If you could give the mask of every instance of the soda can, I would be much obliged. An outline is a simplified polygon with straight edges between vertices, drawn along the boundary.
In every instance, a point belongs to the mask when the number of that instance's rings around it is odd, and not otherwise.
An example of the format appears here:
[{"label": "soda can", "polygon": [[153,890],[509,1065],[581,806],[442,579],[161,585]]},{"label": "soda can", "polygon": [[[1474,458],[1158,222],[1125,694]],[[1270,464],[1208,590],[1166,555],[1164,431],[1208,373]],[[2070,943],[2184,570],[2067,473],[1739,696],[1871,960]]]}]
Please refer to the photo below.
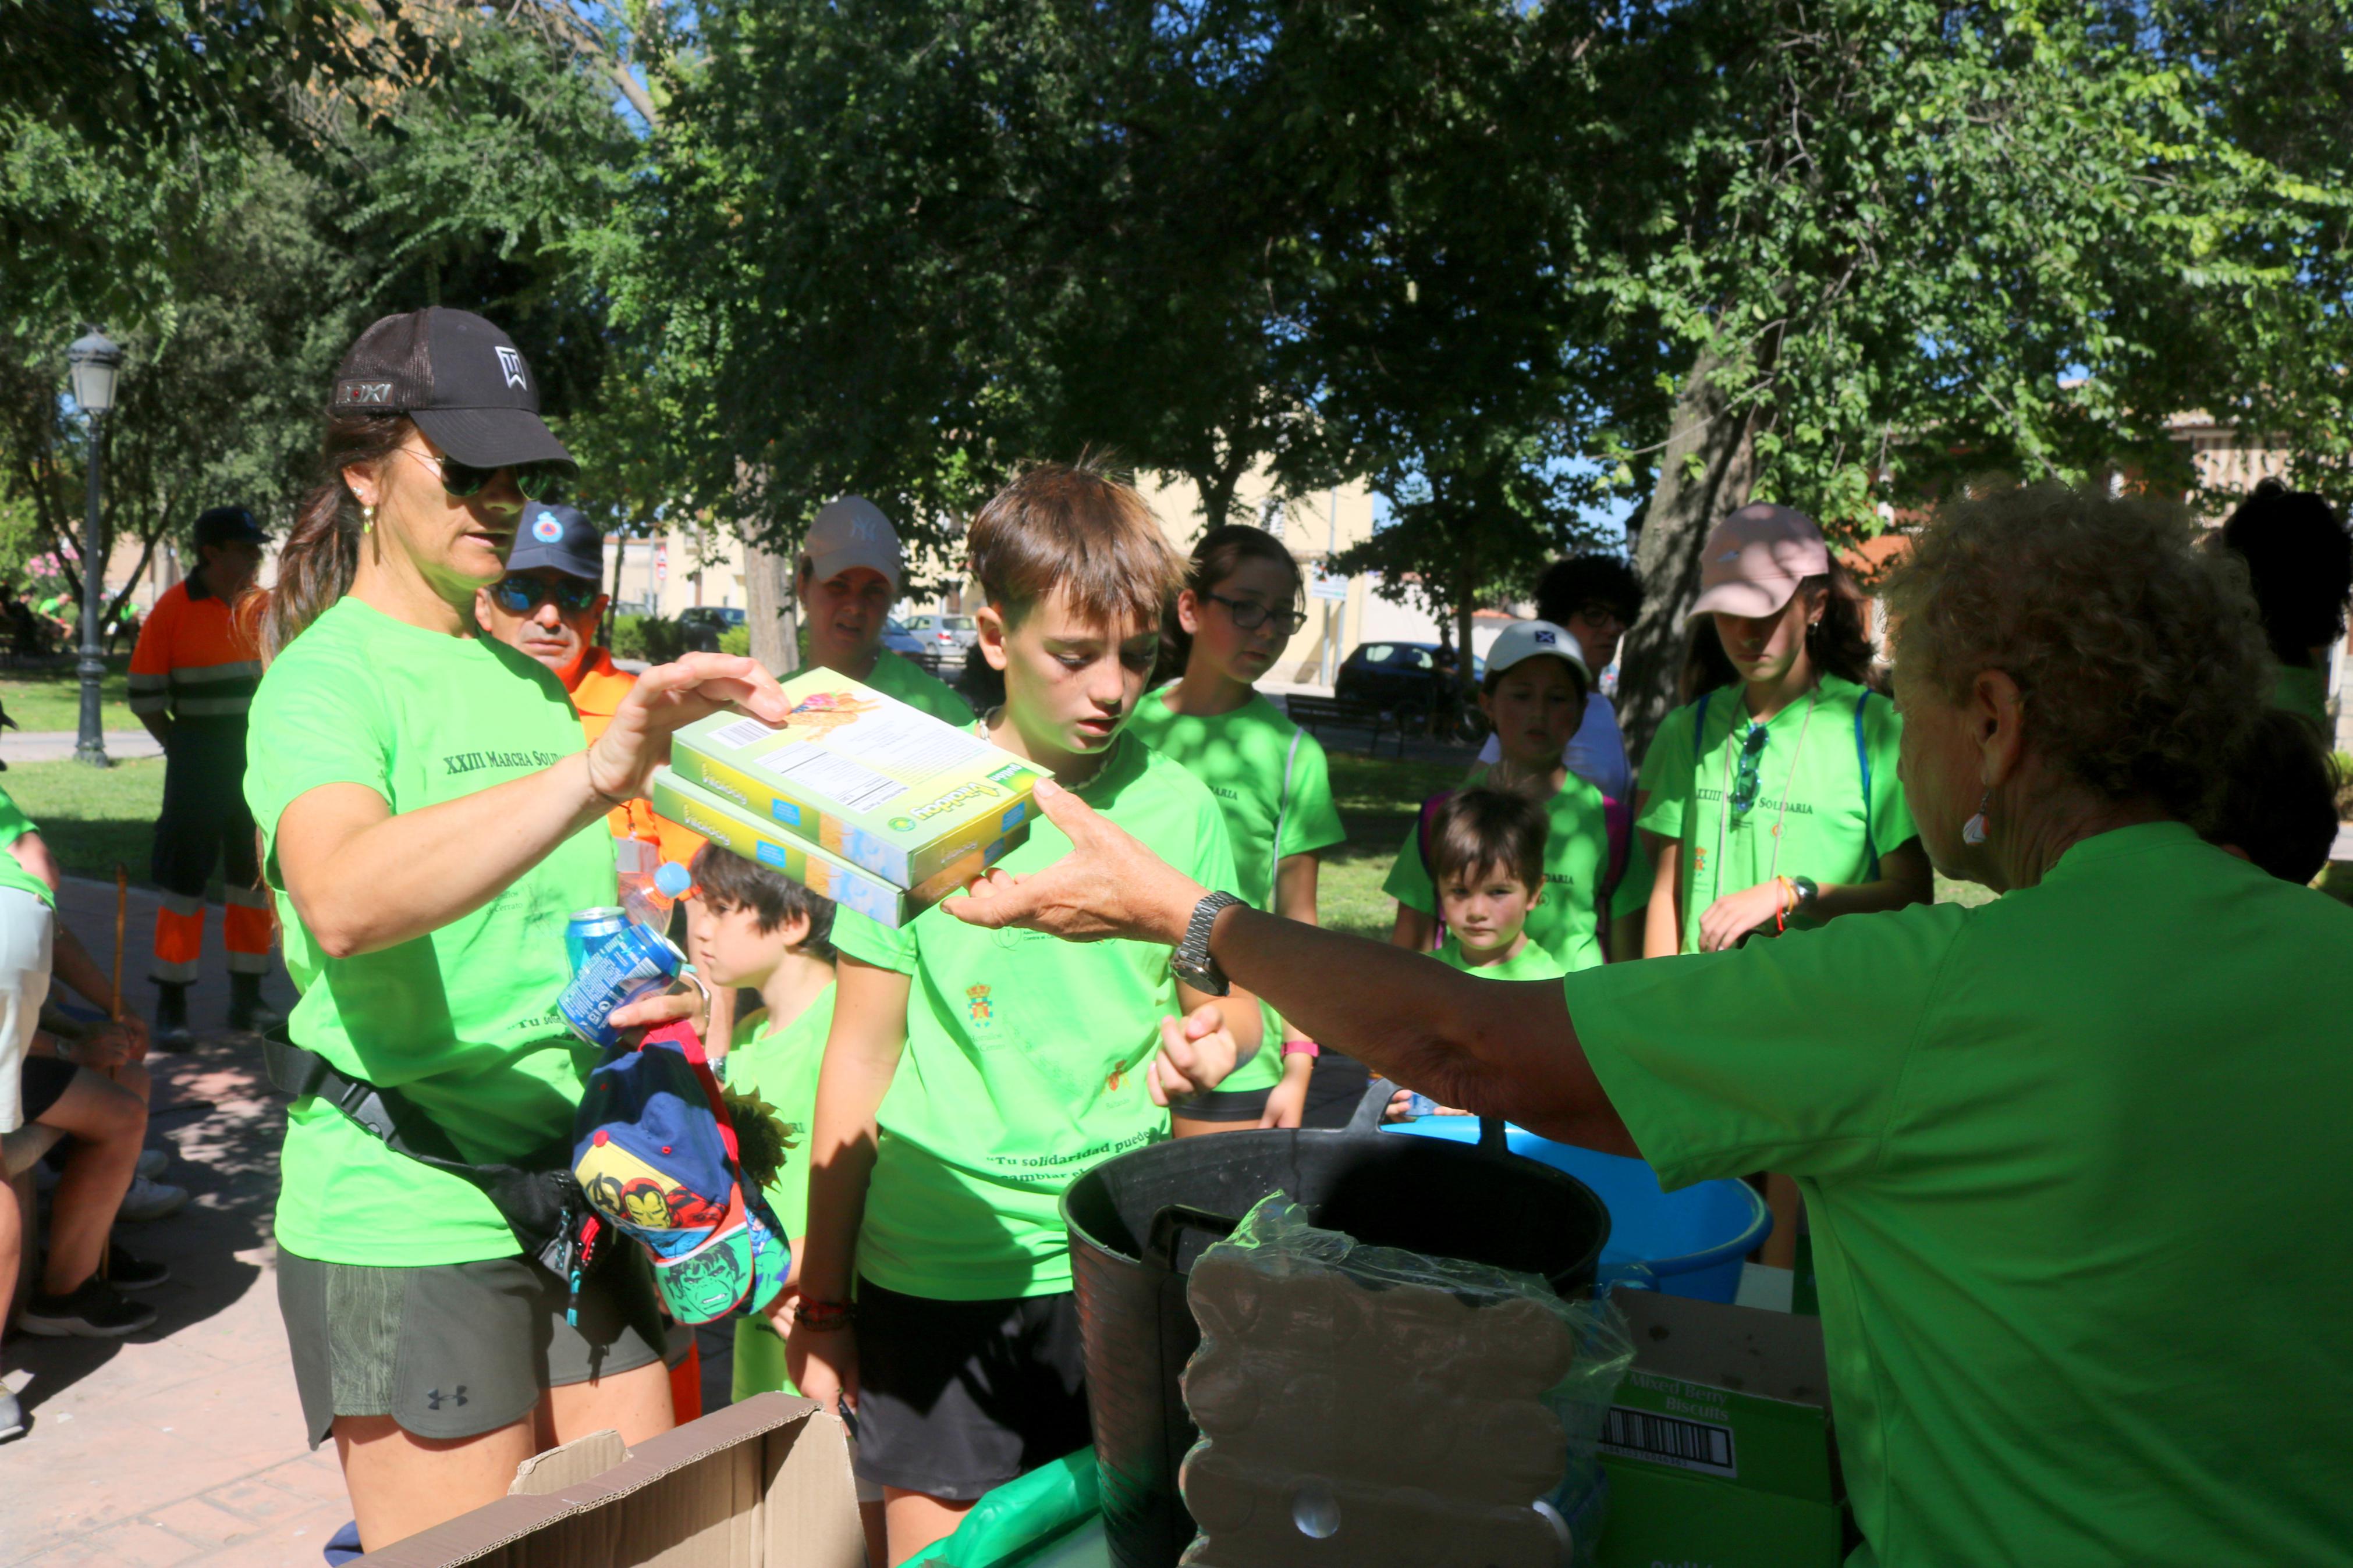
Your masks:
[{"label": "soda can", "polygon": [[611,936],[624,929],[628,922],[623,910],[617,905],[581,910],[572,916],[565,929],[565,942],[570,971],[575,976],[585,967],[587,956]]},{"label": "soda can", "polygon": [[558,1008],[570,1028],[584,1040],[601,1049],[611,1049],[618,1041],[620,1033],[607,1022],[615,1010],[664,991],[678,975],[684,963],[681,955],[664,937],[633,922],[625,921],[621,930],[609,935],[586,956],[586,961],[559,998]]}]

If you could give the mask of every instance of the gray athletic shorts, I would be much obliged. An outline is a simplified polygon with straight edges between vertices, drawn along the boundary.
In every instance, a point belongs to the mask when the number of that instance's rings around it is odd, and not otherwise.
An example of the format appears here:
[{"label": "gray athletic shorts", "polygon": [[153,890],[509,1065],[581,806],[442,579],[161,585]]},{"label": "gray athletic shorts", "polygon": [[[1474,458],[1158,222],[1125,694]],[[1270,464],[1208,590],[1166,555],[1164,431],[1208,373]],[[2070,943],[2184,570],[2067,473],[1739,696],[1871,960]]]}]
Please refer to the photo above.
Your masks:
[{"label": "gray athletic shorts", "polygon": [[338,1415],[392,1415],[402,1429],[420,1437],[454,1440],[497,1430],[532,1413],[543,1391],[634,1370],[661,1359],[666,1332],[649,1269],[638,1247],[627,1247],[584,1281],[576,1328],[566,1321],[567,1286],[542,1265],[520,1257],[449,1265],[393,1268],[327,1263],[280,1251],[277,1284],[307,1433],[313,1448],[329,1439]]}]

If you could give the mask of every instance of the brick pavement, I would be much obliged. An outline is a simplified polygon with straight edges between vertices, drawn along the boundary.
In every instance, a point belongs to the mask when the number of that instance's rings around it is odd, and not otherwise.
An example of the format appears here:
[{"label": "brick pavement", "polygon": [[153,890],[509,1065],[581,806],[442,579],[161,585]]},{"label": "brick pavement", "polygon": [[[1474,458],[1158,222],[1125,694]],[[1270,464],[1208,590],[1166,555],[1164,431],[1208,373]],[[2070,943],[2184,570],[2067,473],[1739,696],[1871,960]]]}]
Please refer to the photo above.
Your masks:
[{"label": "brick pavement", "polygon": [[[215,1031],[190,1053],[153,1058],[157,1083],[150,1142],[174,1151],[168,1179],[192,1190],[191,1204],[173,1218],[118,1232],[132,1250],[169,1262],[174,1278],[145,1297],[160,1313],[153,1329],[121,1341],[12,1339],[0,1354],[8,1385],[20,1388],[32,1429],[0,1449],[0,1568],[222,1565],[259,1568],[319,1564],[321,1544],[350,1514],[331,1450],[307,1451],[275,1300],[271,1221],[283,1101],[265,1086],[254,1038]],[[111,957],[112,887],[75,881],[62,894],[60,914],[102,961]],[[219,1024],[227,1002],[217,918],[208,919],[206,979],[191,998],[198,1026]],[[134,889],[125,962],[126,993],[142,997],[155,901]],[[279,973],[265,990],[274,1006],[290,1005],[292,990]]]}]

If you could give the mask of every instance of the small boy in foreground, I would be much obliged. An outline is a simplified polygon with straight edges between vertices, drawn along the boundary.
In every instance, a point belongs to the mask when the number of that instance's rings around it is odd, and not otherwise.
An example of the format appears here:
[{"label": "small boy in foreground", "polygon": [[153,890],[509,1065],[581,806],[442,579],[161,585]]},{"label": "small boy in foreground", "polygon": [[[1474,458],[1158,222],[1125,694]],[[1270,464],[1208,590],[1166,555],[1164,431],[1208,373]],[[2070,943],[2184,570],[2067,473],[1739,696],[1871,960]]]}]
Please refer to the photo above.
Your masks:
[{"label": "small boy in foreground", "polygon": [[[1096,1163],[1170,1135],[1169,1104],[1219,1083],[1261,1041],[1259,1003],[1240,989],[1219,999],[1176,983],[1166,947],[1120,940],[1084,944],[965,925],[942,904],[894,931],[843,910],[834,929],[841,961],[810,1150],[809,1225],[788,1349],[793,1380],[820,1405],[849,1404],[859,1417],[858,1476],[884,1488],[891,1563],[946,1536],[983,1493],[1092,1441],[1060,1194]],[[1208,888],[1234,886],[1232,850],[1216,797],[1180,766],[1124,732],[1155,660],[1163,605],[1180,582],[1183,566],[1134,489],[1083,466],[1031,469],[981,508],[966,538],[986,603],[976,615],[983,657],[1005,676],[1006,701],[977,726],[988,741],[1034,764]],[[1070,839],[1040,816],[999,865],[1014,875],[1040,869],[1070,853]]]},{"label": "small boy in foreground", "polygon": [[[1544,863],[1548,824],[1545,807],[1523,794],[1487,787],[1471,787],[1454,793],[1430,813],[1422,839],[1447,935],[1431,956],[1466,974],[1497,980],[1533,981],[1560,978],[1567,973],[1554,954],[1530,940],[1525,928],[1529,913],[1545,897]],[[1402,1121],[1421,1114],[1462,1115],[1463,1110],[1431,1104],[1423,1097],[1401,1089],[1391,1100],[1385,1120]]]}]

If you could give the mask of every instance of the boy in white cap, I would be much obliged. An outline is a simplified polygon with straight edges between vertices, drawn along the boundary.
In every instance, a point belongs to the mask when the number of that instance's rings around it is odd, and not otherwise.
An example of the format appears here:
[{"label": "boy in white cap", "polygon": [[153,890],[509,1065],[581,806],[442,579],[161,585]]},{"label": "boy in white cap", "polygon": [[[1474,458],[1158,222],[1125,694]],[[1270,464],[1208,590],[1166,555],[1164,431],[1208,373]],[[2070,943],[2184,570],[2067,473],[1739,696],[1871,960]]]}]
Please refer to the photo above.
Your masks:
[{"label": "boy in white cap", "polygon": [[900,541],[889,519],[870,500],[855,495],[839,498],[819,510],[798,558],[795,585],[807,629],[809,662],[839,672],[952,724],[967,725],[974,717],[969,707],[952,689],[906,658],[885,653],[881,641],[892,605],[903,589],[903,564]]}]

